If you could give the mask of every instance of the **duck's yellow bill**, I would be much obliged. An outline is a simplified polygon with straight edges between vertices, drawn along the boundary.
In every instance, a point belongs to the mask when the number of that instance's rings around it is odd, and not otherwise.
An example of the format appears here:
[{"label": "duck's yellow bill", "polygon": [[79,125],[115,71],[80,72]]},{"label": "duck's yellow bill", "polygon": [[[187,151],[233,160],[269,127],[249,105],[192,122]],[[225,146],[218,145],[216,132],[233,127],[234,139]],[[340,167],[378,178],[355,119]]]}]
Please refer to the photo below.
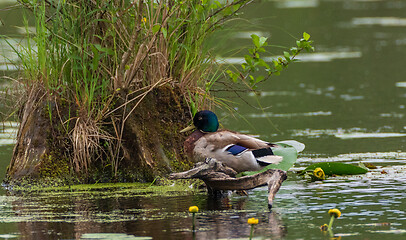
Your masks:
[{"label": "duck's yellow bill", "polygon": [[195,129],[195,126],[191,125],[181,130],[180,133],[181,133],[193,130]]}]

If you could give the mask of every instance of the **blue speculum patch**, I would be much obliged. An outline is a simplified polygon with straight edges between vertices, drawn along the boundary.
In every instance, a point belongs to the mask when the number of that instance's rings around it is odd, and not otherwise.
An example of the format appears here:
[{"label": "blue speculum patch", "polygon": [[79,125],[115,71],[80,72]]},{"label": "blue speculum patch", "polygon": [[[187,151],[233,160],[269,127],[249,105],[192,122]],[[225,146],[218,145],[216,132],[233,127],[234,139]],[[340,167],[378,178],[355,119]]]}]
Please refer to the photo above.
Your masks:
[{"label": "blue speculum patch", "polygon": [[227,151],[234,155],[237,155],[241,153],[247,149],[247,148],[237,145],[233,145],[229,147],[225,150]]}]

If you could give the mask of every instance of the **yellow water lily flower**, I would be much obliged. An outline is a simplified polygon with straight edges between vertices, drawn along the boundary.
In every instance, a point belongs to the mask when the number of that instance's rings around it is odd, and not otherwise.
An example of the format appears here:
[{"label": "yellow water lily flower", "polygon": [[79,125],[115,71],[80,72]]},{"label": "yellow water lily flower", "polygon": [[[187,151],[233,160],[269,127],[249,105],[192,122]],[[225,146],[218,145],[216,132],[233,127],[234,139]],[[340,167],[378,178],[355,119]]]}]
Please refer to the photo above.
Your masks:
[{"label": "yellow water lily flower", "polygon": [[322,168],[318,167],[313,171],[313,173],[314,177],[319,178],[317,179],[324,180],[325,178],[325,174]]},{"label": "yellow water lily flower", "polygon": [[192,213],[197,213],[199,210],[197,206],[190,206],[189,208],[189,212]]},{"label": "yellow water lily flower", "polygon": [[254,225],[252,224],[258,224],[259,220],[255,218],[249,218],[248,220],[248,224]]},{"label": "yellow water lily flower", "polygon": [[328,225],[326,224],[320,226],[321,231],[327,231],[328,229]]},{"label": "yellow water lily flower", "polygon": [[328,214],[331,216],[335,216],[333,217],[338,218],[342,215],[341,214],[340,210],[336,209],[330,209],[328,212]]}]

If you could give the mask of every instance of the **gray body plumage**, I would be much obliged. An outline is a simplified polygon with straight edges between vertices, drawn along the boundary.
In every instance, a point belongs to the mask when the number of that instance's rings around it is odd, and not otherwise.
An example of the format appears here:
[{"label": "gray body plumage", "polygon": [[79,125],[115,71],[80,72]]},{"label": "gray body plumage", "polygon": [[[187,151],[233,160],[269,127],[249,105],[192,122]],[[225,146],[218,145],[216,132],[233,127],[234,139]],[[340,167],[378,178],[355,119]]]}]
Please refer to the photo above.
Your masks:
[{"label": "gray body plumage", "polygon": [[[207,158],[214,158],[219,161],[239,172],[248,171],[257,171],[263,168],[264,165],[273,164],[277,164],[282,161],[283,157],[274,155],[268,155],[257,157],[254,156],[253,151],[260,149],[265,149],[270,148],[272,144],[247,135],[237,133],[225,130],[221,130],[219,131],[205,134],[194,143],[193,154],[196,161],[203,161]],[[233,154],[226,149],[233,145],[237,145],[247,149],[237,154]]]}]

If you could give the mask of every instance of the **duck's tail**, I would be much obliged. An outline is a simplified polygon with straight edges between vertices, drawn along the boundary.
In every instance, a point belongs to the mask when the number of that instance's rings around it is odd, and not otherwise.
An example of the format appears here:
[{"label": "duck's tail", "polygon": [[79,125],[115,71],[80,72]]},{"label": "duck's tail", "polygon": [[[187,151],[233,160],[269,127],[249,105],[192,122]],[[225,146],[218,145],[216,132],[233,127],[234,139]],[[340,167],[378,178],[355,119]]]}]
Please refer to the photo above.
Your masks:
[{"label": "duck's tail", "polygon": [[255,158],[260,166],[266,166],[270,164],[276,164],[280,163],[283,159],[283,157],[275,155],[271,149],[271,148],[264,148],[260,149],[252,150],[252,153]]}]

